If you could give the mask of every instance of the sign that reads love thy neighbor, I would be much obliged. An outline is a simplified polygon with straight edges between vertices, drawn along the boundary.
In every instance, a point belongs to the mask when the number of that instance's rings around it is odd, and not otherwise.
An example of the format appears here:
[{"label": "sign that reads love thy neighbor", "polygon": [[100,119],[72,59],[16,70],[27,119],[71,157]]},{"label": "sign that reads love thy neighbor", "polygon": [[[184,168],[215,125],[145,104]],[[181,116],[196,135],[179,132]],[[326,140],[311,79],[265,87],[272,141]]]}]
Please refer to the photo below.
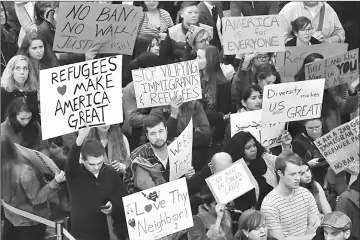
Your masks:
[{"label": "sign that reads love thy neighbor", "polygon": [[185,178],[181,178],[170,182],[124,197],[123,196],[123,201],[130,240],[150,240],[158,239],[191,227],[193,226],[193,221],[188,192],[187,185]]},{"label": "sign that reads love thy neighbor", "polygon": [[89,2],[68,2],[61,2],[59,7],[55,37],[53,46],[53,50],[63,52],[86,53],[89,49],[96,48],[98,53],[110,53],[132,55],[142,13],[142,8],[124,4],[104,4]]},{"label": "sign that reads love thy neighbor", "polygon": [[123,122],[122,101],[122,83],[121,79],[122,73],[122,56],[118,55],[64,66],[57,67],[40,71],[40,102],[42,135],[44,140],[77,131],[87,125],[90,127],[105,125],[117,124]]}]

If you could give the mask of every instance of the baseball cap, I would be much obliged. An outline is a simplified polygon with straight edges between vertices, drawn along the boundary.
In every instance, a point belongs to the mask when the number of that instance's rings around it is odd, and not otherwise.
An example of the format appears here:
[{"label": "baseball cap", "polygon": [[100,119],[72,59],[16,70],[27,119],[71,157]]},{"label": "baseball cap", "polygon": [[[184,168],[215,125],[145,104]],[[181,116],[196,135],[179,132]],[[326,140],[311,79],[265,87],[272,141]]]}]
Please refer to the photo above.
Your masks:
[{"label": "baseball cap", "polygon": [[352,222],[350,218],[345,214],[339,211],[333,211],[335,212],[331,212],[325,215],[322,220],[320,226],[323,227],[330,227],[345,231],[351,229]]}]

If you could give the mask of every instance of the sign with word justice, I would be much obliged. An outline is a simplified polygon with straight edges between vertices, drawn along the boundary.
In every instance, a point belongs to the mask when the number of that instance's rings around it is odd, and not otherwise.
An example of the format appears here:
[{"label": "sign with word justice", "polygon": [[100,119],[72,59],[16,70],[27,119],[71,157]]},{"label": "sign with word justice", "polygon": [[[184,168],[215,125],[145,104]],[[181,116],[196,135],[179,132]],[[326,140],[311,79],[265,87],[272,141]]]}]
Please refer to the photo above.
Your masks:
[{"label": "sign with word justice", "polygon": [[98,59],[48,69],[40,71],[40,97],[41,119],[42,135],[44,140],[77,131],[87,125],[91,127],[121,123],[123,121],[122,100],[122,55]]},{"label": "sign with word justice", "polygon": [[63,52],[85,53],[92,48],[96,48],[98,53],[110,53],[132,55],[142,13],[142,8],[124,4],[108,4],[89,2],[60,2],[55,37],[53,46],[53,50]]},{"label": "sign with word justice", "polygon": [[270,148],[281,145],[281,136],[283,132],[285,127],[285,123],[265,124],[261,124],[261,110],[254,110],[256,111],[251,111],[236,113],[230,115],[230,121],[231,137],[235,135],[238,132],[242,131],[246,132],[250,132],[263,146]]},{"label": "sign with word justice", "polygon": [[261,16],[233,17],[225,17],[222,19],[223,33],[223,41],[224,53],[227,55],[232,55],[244,53],[259,52],[276,52],[285,50],[284,35],[284,20],[282,15],[265,15]]},{"label": "sign with word justice", "polygon": [[123,197],[123,202],[126,218],[128,231],[130,240],[154,240],[175,233],[193,226],[193,221],[188,192],[186,180],[185,178],[181,178],[137,193]]},{"label": "sign with word justice", "polygon": [[325,88],[329,88],[349,82],[353,81],[359,77],[358,58],[358,49],[354,49],[345,53],[331,57],[321,60],[316,61],[305,65],[305,79],[307,80],[325,78],[326,80],[325,84]]},{"label": "sign with word justice", "polygon": [[181,96],[184,102],[186,102],[202,98],[201,85],[198,64],[196,60],[180,62],[177,63],[141,69],[132,70],[132,74],[133,78],[137,104],[137,108],[144,108],[168,105],[174,96]]},{"label": "sign with word justice", "polygon": [[321,153],[325,158],[336,174],[348,168],[352,165],[359,161],[359,116],[354,119],[334,129],[330,132],[324,135],[315,141],[317,147]]},{"label": "sign with word justice", "polygon": [[[280,70],[278,70],[281,77],[282,82],[294,82],[294,76],[298,73],[302,66],[306,57],[312,53],[316,53],[320,54],[325,58],[338,55],[347,52],[348,47],[348,43],[332,43],[330,44],[323,44],[300,46],[286,47],[284,52],[276,52],[276,67]],[[301,79],[304,80],[309,80],[307,79]]]},{"label": "sign with word justice", "polygon": [[226,204],[253,189],[257,186],[257,182],[251,173],[243,159],[240,159],[234,163],[226,169],[211,176],[206,179],[206,182],[218,203]]},{"label": "sign with word justice", "polygon": [[287,122],[296,121],[314,118],[319,118],[321,114],[323,96],[325,79],[321,79],[317,80],[313,80],[297,82],[292,82],[279,84],[267,85],[264,88],[262,110],[262,123],[267,124],[282,122]]},{"label": "sign with word justice", "polygon": [[189,169],[192,165],[192,156],[193,134],[193,122],[191,118],[187,126],[183,131],[168,147],[168,152],[170,168],[170,181],[177,179],[187,173]]}]

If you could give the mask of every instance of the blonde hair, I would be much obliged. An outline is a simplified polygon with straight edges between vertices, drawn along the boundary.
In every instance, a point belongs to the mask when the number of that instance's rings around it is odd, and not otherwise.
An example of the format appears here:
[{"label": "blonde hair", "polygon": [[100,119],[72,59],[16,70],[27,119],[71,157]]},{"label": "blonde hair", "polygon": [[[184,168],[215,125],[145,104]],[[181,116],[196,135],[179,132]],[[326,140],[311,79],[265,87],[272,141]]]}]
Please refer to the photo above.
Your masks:
[{"label": "blonde hair", "polygon": [[14,69],[17,63],[22,60],[27,62],[29,71],[28,73],[28,77],[24,85],[24,91],[28,92],[31,91],[35,91],[39,90],[39,86],[32,63],[30,62],[29,58],[23,55],[17,55],[13,57],[12,57],[8,63],[5,69],[1,78],[1,87],[3,87],[6,91],[11,92],[12,92],[17,89],[13,74]]}]

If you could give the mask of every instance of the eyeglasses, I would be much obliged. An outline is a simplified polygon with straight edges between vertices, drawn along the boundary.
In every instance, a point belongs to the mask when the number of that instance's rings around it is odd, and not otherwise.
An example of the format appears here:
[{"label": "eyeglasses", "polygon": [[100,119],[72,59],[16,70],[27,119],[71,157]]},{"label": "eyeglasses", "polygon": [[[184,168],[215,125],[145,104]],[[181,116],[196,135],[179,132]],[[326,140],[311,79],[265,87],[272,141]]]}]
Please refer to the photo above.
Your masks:
[{"label": "eyeglasses", "polygon": [[198,43],[205,44],[205,43],[210,41],[212,39],[209,37],[204,39],[203,39],[199,41],[196,41],[196,43]]},{"label": "eyeglasses", "polygon": [[312,127],[306,127],[306,130],[311,131],[318,131],[322,129],[322,128],[321,124],[320,126]]},{"label": "eyeglasses", "polygon": [[255,59],[259,59],[265,61],[263,60],[268,60],[269,58],[269,56],[267,55],[259,55],[254,58]]},{"label": "eyeglasses", "polygon": [[300,31],[305,32],[312,32],[314,28],[309,28],[305,29],[300,29]]}]

